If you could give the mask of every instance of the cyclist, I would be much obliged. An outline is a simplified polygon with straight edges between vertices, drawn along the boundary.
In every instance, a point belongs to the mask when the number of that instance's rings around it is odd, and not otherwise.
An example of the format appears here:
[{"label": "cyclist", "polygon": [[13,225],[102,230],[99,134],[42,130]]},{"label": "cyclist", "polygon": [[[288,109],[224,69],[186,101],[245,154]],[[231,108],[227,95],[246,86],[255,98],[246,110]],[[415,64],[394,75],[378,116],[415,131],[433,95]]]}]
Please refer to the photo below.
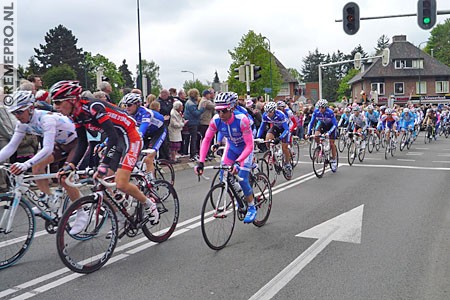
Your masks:
[{"label": "cyclist", "polygon": [[[50,88],[50,95],[54,105],[58,112],[70,117],[75,124],[76,131],[78,136],[78,142],[74,156],[64,168],[61,172],[61,176],[72,170],[74,170],[88,148],[87,129],[105,132],[108,139],[106,146],[106,154],[102,159],[96,172],[93,178],[111,175],[116,172],[115,180],[117,189],[133,197],[142,203],[151,223],[155,224],[159,222],[159,213],[155,203],[144,195],[137,186],[130,182],[130,176],[142,147],[142,140],[136,128],[136,122],[116,106],[101,100],[85,98],[80,96],[82,89],[78,81],[59,81]],[[77,234],[83,230],[85,226],[73,226],[70,232],[72,234]],[[125,219],[122,215],[119,221],[119,228],[123,228],[125,224]]]},{"label": "cyclist", "polygon": [[378,111],[374,110],[374,108],[372,105],[368,105],[367,110],[365,113],[366,124],[368,128],[376,128],[379,120],[380,115]]},{"label": "cyclist", "polygon": [[319,142],[319,136],[324,133],[329,137],[331,149],[332,151],[331,168],[334,173],[337,169],[336,152],[335,140],[337,135],[337,131],[336,129],[338,124],[334,114],[333,110],[328,107],[328,101],[324,99],[320,99],[316,104],[316,107],[314,111],[312,116],[311,121],[308,127],[308,135],[311,135],[313,125],[315,120],[317,119],[317,123],[315,127],[315,138],[316,142]]},{"label": "cyclist", "polygon": [[144,160],[146,167],[148,180],[153,181],[154,179],[154,166],[153,162],[157,152],[165,140],[168,131],[164,125],[164,117],[158,112],[141,106],[141,95],[136,93],[128,93],[121,101],[125,107],[126,112],[135,120],[139,128],[138,130],[140,135],[144,140],[144,149],[147,149],[149,145],[155,152],[148,154]]},{"label": "cyclist", "polygon": [[386,108],[385,113],[385,114],[381,116],[381,120],[380,120],[382,128],[386,131],[386,141],[389,142],[390,140],[390,129],[391,131],[392,129],[397,137],[397,123],[399,120],[398,116],[392,108]]},{"label": "cyclist", "polygon": [[347,106],[344,110],[344,113],[342,114],[338,124],[339,129],[340,128],[347,128],[348,126],[349,120],[351,113],[350,115],[351,109],[348,107]]},{"label": "cyclist", "polygon": [[437,120],[437,118],[434,112],[430,107],[427,111],[422,123],[425,126],[423,127],[431,126],[433,135],[435,136],[435,128]]},{"label": "cyclist", "polygon": [[291,135],[297,130],[297,121],[292,110],[288,107],[286,107],[286,103],[283,101],[281,100],[277,102],[277,110],[279,110],[283,112],[285,114],[289,121],[288,124],[289,124],[289,128]]},{"label": "cyclist", "polygon": [[415,115],[411,112],[409,108],[404,108],[402,113],[400,117],[400,130],[404,132],[407,131],[407,130],[412,132],[414,128],[415,120]]},{"label": "cyclist", "polygon": [[245,114],[235,111],[236,103],[238,95],[232,92],[227,92],[223,93],[218,93],[215,98],[215,108],[218,112],[211,120],[201,145],[199,160],[194,170],[197,174],[202,175],[204,168],[204,162],[211,142],[216,132],[221,134],[228,141],[222,157],[223,164],[228,165],[232,165],[237,161],[241,167],[233,168],[233,173],[238,175],[244,180],[239,182],[248,203],[248,208],[247,213],[244,219],[244,223],[252,223],[255,219],[257,214],[257,210],[254,204],[253,192],[249,180],[249,171],[251,170],[253,158],[253,137],[249,120]]},{"label": "cyclist", "polygon": [[357,133],[362,135],[362,141],[361,148],[364,149],[365,147],[365,140],[366,136],[365,133],[367,126],[367,122],[364,117],[364,114],[361,114],[361,107],[357,105],[356,104],[353,108],[353,112],[349,120],[348,131],[350,132]]},{"label": "cyclist", "polygon": [[[45,169],[50,163],[62,161],[67,158],[70,162],[74,155],[74,149],[77,143],[77,136],[74,125],[69,118],[57,113],[51,113],[50,111],[35,109],[35,96],[29,91],[16,91],[12,97],[12,103],[8,109],[18,120],[14,133],[10,141],[0,152],[0,162],[8,159],[17,149],[20,143],[27,133],[43,137],[42,148],[30,159],[22,163],[15,163],[10,167],[11,173],[18,175],[26,171],[32,166],[32,174],[41,174],[45,173]],[[37,180],[36,184],[42,193],[39,197],[39,201],[47,202],[52,195],[49,185],[47,180]],[[69,197],[73,201],[80,197],[78,189],[67,186],[62,182],[63,187],[65,188]],[[34,214],[39,214],[40,210],[33,208]],[[77,218],[78,222],[82,222],[81,213]]]},{"label": "cyclist", "polygon": [[284,156],[285,170],[287,178],[291,178],[292,174],[292,167],[290,162],[291,158],[290,153],[288,146],[290,139],[290,134],[289,123],[288,119],[284,113],[276,109],[278,105],[274,102],[267,102],[264,107],[264,112],[262,117],[262,121],[256,137],[261,138],[262,135],[267,124],[272,124],[272,127],[268,131],[266,135],[266,141],[273,140],[277,145],[281,140],[282,144],[282,149]]}]

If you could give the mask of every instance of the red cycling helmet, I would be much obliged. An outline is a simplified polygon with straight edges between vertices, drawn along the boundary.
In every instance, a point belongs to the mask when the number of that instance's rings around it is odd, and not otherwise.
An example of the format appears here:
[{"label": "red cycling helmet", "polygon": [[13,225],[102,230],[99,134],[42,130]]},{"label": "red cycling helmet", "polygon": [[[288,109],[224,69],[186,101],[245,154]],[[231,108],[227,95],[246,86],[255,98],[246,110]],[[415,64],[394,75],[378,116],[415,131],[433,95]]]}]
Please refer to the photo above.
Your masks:
[{"label": "red cycling helmet", "polygon": [[79,81],[75,81],[67,80],[65,81],[60,81],[54,84],[49,90],[51,99],[54,100],[70,98],[72,98],[76,97],[80,95],[82,91],[82,87],[80,86]]}]

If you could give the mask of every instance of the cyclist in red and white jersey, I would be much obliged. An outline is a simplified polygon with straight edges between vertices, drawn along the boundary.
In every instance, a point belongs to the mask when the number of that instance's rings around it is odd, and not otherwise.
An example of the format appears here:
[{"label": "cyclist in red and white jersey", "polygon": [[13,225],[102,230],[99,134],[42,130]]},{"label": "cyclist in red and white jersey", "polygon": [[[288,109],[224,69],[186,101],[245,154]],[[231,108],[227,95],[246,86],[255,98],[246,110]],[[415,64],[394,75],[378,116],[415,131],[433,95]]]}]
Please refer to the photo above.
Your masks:
[{"label": "cyclist in red and white jersey", "polygon": [[[150,222],[155,225],[159,220],[159,214],[155,203],[148,198],[140,191],[138,187],[130,182],[130,176],[142,147],[143,142],[136,128],[136,124],[134,120],[116,106],[104,101],[80,97],[82,89],[78,81],[61,81],[54,84],[50,89],[50,96],[57,111],[70,117],[75,124],[76,130],[78,137],[78,142],[74,157],[65,168],[65,173],[75,169],[75,167],[80,161],[84,155],[88,146],[87,133],[87,129],[104,132],[108,139],[106,147],[106,153],[93,177],[102,177],[116,173],[115,180],[117,189],[133,197],[144,204],[145,210],[150,216]],[[85,229],[72,227],[71,234],[75,234]],[[119,228],[124,227],[125,219],[119,220]]]}]

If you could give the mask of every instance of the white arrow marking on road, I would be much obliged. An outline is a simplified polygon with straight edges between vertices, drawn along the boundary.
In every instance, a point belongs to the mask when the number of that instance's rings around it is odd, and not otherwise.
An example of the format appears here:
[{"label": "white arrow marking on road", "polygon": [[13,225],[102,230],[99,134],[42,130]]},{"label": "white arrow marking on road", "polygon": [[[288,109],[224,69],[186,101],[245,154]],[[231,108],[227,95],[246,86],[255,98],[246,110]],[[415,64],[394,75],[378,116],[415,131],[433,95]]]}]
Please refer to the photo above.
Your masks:
[{"label": "white arrow marking on road", "polygon": [[269,300],[274,296],[288,283],[323,250],[333,241],[337,241],[353,243],[361,243],[361,235],[363,211],[364,204],[312,228],[296,235],[299,237],[318,239],[308,249],[299,256],[254,295],[249,300]]}]

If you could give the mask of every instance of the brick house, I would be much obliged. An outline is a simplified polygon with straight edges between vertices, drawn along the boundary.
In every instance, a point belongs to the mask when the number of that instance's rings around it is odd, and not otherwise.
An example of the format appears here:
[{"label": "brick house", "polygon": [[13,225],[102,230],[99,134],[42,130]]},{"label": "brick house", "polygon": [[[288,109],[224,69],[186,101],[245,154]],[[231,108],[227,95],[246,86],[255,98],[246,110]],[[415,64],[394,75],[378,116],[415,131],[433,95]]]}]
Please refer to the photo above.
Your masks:
[{"label": "brick house", "polygon": [[275,98],[275,101],[282,100],[284,100],[286,97],[297,98],[299,97],[298,92],[299,84],[297,80],[291,75],[287,68],[285,68],[283,64],[273,55],[272,57],[273,57],[281,75],[282,81],[282,83],[279,91]]},{"label": "brick house", "polygon": [[395,98],[394,103],[403,104],[410,100],[414,103],[445,102],[450,102],[449,82],[450,78],[450,68],[421,50],[406,40],[406,35],[399,35],[392,38],[392,42],[389,46],[390,52],[390,61],[388,67],[383,67],[380,58],[374,59],[370,64],[363,64],[361,72],[354,77],[348,82],[351,86],[351,91],[353,99],[357,98],[359,100],[363,91],[365,92],[368,98],[374,97],[378,97],[378,104],[386,104],[388,99],[392,94]]}]

